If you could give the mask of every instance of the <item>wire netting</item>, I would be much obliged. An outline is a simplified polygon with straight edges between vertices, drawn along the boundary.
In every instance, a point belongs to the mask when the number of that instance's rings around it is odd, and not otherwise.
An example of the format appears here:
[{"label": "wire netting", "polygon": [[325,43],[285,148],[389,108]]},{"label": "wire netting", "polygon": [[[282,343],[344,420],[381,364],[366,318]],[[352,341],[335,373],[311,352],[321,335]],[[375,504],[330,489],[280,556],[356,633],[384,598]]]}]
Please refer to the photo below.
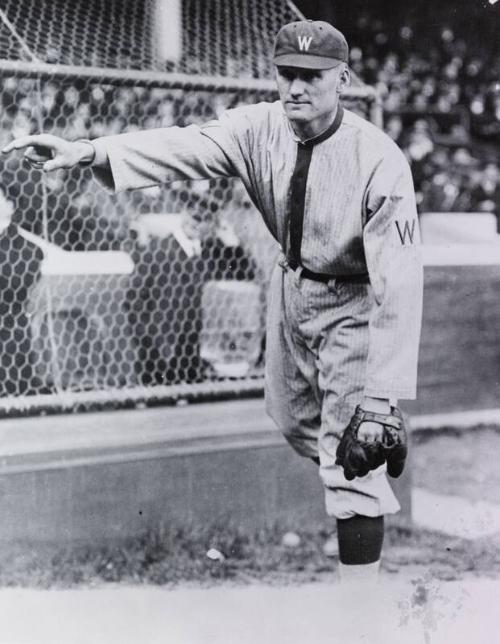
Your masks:
[{"label": "wire netting", "polygon": [[[0,401],[2,410],[61,404],[61,397],[82,394],[81,400],[115,401],[194,396],[261,389],[265,341],[264,326],[266,285],[277,249],[239,181],[226,179],[177,183],[114,196],[97,185],[89,168],[45,175],[23,163],[19,154],[0,158],[0,256],[2,295],[0,306]],[[277,99],[271,83],[270,50],[275,31],[296,16],[286,2],[266,0],[205,2],[194,0],[181,3],[181,55],[169,61],[159,57],[155,20],[158,2],[91,0],[87,2],[8,0],[0,4],[0,71],[2,75],[0,126],[0,146],[20,136],[45,130],[72,140],[148,128],[204,122],[239,104]],[[348,106],[368,115],[369,103],[361,92],[358,98],[347,99]]]},{"label": "wire netting", "polygon": [[[3,0],[0,7],[4,15],[3,25],[0,29],[0,55],[11,60],[32,60],[33,56],[44,62],[71,65],[80,65],[122,69],[165,70],[217,76],[250,77],[261,78],[272,75],[271,51],[275,34],[281,25],[297,18],[297,14],[285,0],[186,0],[177,2],[161,0],[15,0]],[[162,53],[162,35],[158,30],[158,24],[163,14],[167,23],[177,19],[177,13],[180,23],[180,38],[182,45],[179,54],[166,59]],[[22,39],[24,45],[8,30],[7,21],[11,24]]]}]

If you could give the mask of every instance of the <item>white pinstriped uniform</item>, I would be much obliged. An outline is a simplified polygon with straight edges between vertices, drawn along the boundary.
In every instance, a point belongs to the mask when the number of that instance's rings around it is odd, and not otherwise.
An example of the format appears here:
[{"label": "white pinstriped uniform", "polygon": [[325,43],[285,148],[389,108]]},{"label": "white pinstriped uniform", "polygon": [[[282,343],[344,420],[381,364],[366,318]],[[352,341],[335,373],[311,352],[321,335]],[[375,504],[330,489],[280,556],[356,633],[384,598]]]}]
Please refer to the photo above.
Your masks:
[{"label": "white pinstriped uniform", "polygon": [[[358,513],[373,517],[400,509],[386,479],[383,468],[348,483],[334,461],[338,438],[363,395],[381,398],[408,399],[415,397],[422,300],[422,274],[419,232],[411,172],[403,154],[385,134],[370,123],[345,109],[339,129],[313,147],[308,171],[303,212],[302,265],[311,271],[333,276],[327,284],[303,277],[301,266],[294,272],[287,264],[291,181],[298,155],[299,144],[279,101],[237,108],[200,127],[168,128],[101,138],[93,141],[97,158],[108,157],[110,170],[94,169],[99,179],[109,188],[119,190],[140,188],[181,179],[203,179],[224,176],[240,176],[272,235],[280,244],[284,254],[274,272],[270,289],[267,330],[266,387],[267,409],[291,444],[303,456],[319,456],[328,513],[342,519]],[[356,277],[368,273],[370,283]]]}]

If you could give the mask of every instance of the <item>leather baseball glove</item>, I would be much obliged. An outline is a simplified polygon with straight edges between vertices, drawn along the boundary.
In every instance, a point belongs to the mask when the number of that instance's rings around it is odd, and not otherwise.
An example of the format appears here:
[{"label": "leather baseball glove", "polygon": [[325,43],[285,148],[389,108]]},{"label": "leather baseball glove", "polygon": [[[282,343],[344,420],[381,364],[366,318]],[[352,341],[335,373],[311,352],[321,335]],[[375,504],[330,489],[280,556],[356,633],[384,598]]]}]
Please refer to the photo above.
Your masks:
[{"label": "leather baseball glove", "polygon": [[[343,433],[336,451],[336,464],[343,466],[345,478],[349,480],[364,476],[384,463],[387,462],[387,473],[394,478],[399,477],[403,471],[407,453],[407,437],[402,415],[398,408],[392,406],[390,415],[364,411],[359,405]],[[363,441],[358,438],[358,431],[361,424],[368,421],[378,423],[384,428],[380,440],[369,442]]]}]

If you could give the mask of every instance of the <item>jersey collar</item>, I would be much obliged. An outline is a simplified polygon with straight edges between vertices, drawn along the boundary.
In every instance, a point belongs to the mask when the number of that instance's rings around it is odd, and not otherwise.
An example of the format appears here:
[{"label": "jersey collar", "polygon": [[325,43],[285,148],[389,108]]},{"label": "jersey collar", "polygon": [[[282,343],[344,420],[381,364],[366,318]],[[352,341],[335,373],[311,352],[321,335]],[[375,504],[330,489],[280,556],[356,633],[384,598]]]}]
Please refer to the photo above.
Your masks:
[{"label": "jersey collar", "polygon": [[324,141],[329,138],[336,133],[340,126],[342,122],[344,114],[343,106],[339,104],[335,118],[331,125],[325,130],[319,134],[314,137],[307,139],[303,141],[296,135],[291,127],[295,139],[301,146],[306,147],[312,147]]}]

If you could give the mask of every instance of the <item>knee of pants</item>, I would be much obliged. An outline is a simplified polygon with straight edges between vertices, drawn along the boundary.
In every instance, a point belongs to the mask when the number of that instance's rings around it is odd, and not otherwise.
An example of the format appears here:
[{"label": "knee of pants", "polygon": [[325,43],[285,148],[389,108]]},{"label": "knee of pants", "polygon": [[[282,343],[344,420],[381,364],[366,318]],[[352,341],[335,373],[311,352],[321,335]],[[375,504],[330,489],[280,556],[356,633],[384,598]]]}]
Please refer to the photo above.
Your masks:
[{"label": "knee of pants", "polygon": [[349,518],[356,514],[372,517],[395,513],[400,510],[400,505],[385,475],[385,466],[371,472],[364,477],[358,477],[351,481],[345,479],[342,468],[332,464],[326,467],[322,464],[320,468],[320,476],[325,488],[325,501],[327,514],[340,519]]},{"label": "knee of pants", "polygon": [[317,441],[309,439],[303,436],[298,435],[298,434],[282,432],[289,445],[301,456],[308,458],[318,458],[318,454]]},{"label": "knee of pants", "polygon": [[282,405],[273,405],[270,398],[266,398],[266,410],[268,414],[273,420],[289,444],[299,455],[310,458],[318,456],[318,442],[317,440],[319,428],[309,428],[303,427],[299,421],[291,417],[284,409]]}]

